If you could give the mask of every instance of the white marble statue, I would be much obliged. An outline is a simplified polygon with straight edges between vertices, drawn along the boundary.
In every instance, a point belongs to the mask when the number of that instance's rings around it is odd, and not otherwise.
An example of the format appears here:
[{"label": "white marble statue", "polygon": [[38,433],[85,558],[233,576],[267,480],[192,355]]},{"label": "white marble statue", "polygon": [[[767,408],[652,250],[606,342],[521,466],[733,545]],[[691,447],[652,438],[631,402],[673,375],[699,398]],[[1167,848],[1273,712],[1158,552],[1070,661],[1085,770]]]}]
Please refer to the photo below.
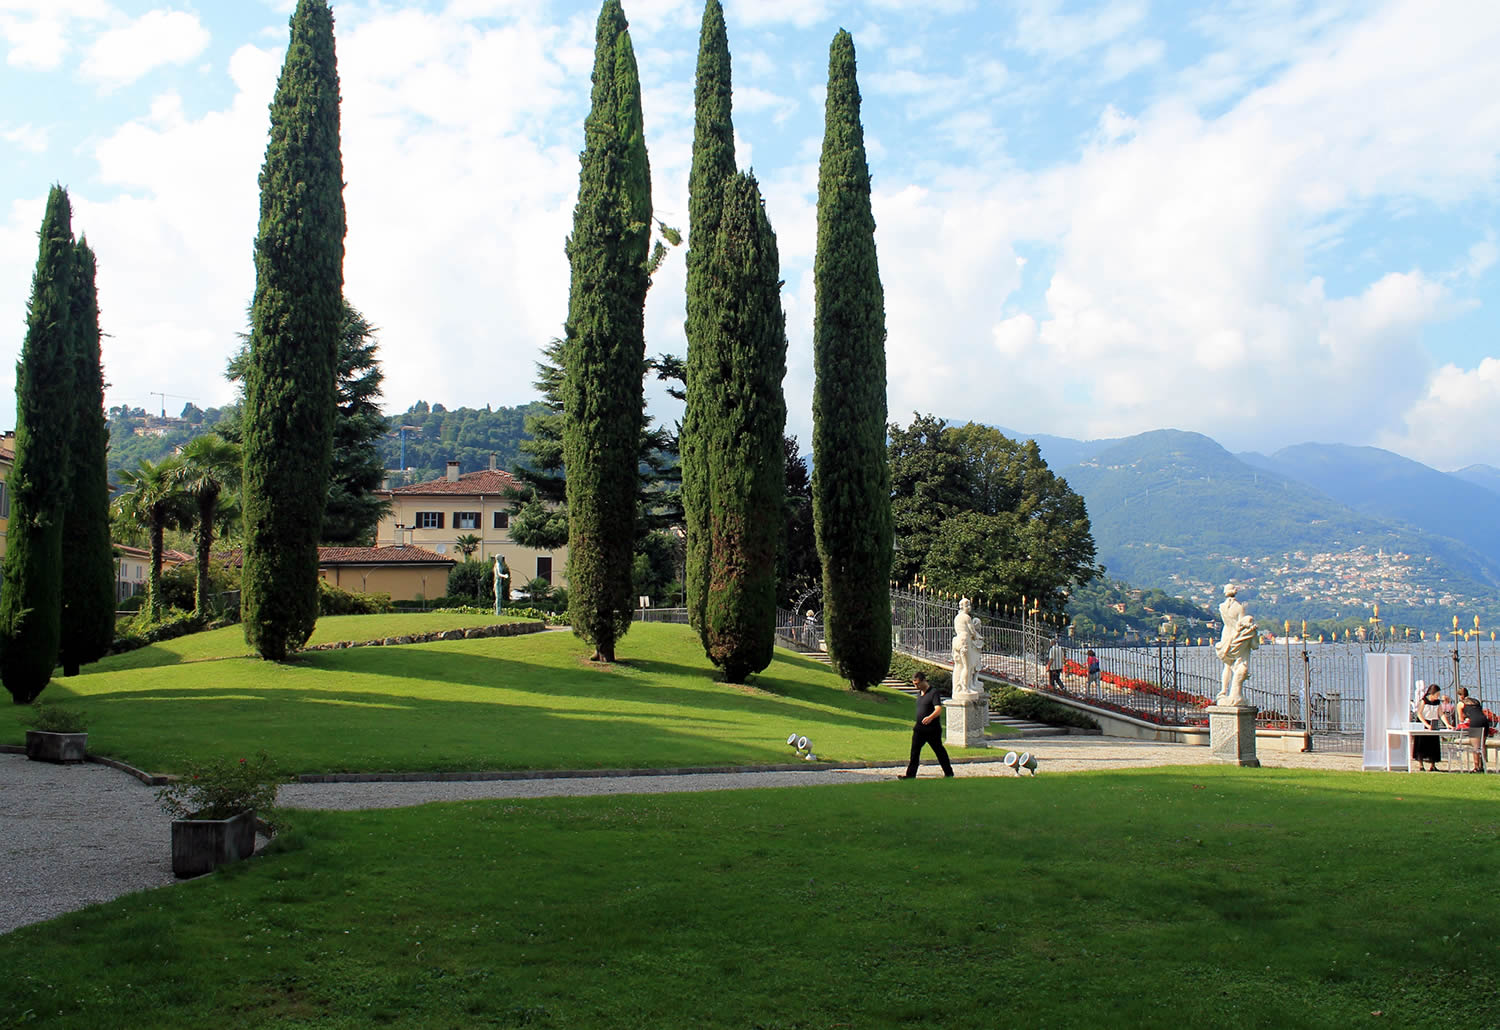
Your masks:
[{"label": "white marble statue", "polygon": [[953,669],[952,678],[952,689],[955,696],[983,693],[978,683],[978,674],[982,659],[983,640],[980,635],[981,621],[970,614],[972,604],[967,597],[960,601],[960,610],[954,621],[954,634],[951,647]]},{"label": "white marble statue", "polygon": [[494,556],[493,564],[494,613],[497,617],[502,614],[503,604],[503,595],[502,580],[509,580],[508,574],[504,570],[503,558],[498,554]]},{"label": "white marble statue", "polygon": [[1248,659],[1251,651],[1259,646],[1259,633],[1254,620],[1236,598],[1237,589],[1233,583],[1224,586],[1225,599],[1219,607],[1223,628],[1221,639],[1214,647],[1224,666],[1221,683],[1221,692],[1214,703],[1223,706],[1243,706],[1242,688],[1249,675]]}]

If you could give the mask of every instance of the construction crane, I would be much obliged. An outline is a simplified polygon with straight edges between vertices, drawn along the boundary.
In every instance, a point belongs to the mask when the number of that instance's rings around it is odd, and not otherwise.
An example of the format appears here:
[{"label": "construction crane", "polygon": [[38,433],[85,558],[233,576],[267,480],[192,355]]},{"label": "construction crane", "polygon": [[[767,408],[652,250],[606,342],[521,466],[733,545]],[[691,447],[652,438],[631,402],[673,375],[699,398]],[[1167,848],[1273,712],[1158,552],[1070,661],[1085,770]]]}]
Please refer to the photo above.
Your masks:
[{"label": "construction crane", "polygon": [[175,395],[158,391],[149,391],[150,395],[161,398],[161,418],[165,420],[165,398],[170,397],[177,399],[182,399],[189,402],[193,402],[192,398],[179,395]]}]

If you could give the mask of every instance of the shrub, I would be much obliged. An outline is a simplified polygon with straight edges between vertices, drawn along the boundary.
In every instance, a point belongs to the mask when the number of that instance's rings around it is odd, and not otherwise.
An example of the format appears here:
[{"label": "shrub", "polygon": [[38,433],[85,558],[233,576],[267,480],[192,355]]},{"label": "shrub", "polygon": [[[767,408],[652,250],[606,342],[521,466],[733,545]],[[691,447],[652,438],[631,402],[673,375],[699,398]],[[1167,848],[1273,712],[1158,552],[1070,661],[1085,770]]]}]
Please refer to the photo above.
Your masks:
[{"label": "shrub", "polygon": [[1076,709],[1039,694],[1003,685],[994,684],[989,687],[990,710],[993,714],[1043,723],[1056,726],[1066,726],[1099,731],[1100,725],[1094,718]]},{"label": "shrub", "polygon": [[177,819],[227,819],[251,809],[274,830],[274,825],[268,814],[274,810],[278,785],[290,779],[263,749],[252,759],[240,758],[236,760],[220,758],[188,764],[184,775],[160,789],[156,796],[163,809]]},{"label": "shrub", "polygon": [[382,614],[393,610],[394,606],[389,595],[381,593],[373,594],[354,593],[332,585],[320,579],[318,589],[320,615],[332,616],[337,615]]},{"label": "shrub", "polygon": [[493,602],[493,569],[491,563],[472,560],[466,560],[456,564],[449,576],[447,587],[447,596],[465,599],[465,603],[487,600]]},{"label": "shrub", "polygon": [[86,721],[83,712],[55,705],[39,703],[33,706],[32,710],[25,718],[32,729],[44,732],[71,733],[80,733],[86,731]]},{"label": "shrub", "polygon": [[887,675],[909,682],[914,674],[919,671],[924,673],[929,683],[936,687],[941,696],[951,696],[952,677],[950,672],[942,667],[923,662],[899,652],[893,652],[889,669]]}]

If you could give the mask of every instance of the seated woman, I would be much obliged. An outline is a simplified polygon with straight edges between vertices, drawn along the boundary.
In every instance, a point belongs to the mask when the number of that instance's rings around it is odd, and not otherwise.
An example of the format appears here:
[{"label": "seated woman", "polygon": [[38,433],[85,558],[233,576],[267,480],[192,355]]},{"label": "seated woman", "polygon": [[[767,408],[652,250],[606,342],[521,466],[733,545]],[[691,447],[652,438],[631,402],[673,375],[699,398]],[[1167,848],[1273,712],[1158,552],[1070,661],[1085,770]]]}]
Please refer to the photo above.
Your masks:
[{"label": "seated woman", "polygon": [[[1430,771],[1437,771],[1437,763],[1441,758],[1441,739],[1434,735],[1419,735],[1412,738],[1412,758],[1416,763],[1417,771],[1424,771],[1423,765],[1424,761]],[[1427,730],[1435,730],[1439,721],[1447,722],[1443,718],[1441,710],[1441,689],[1435,684],[1429,684],[1416,708],[1417,718]]]},{"label": "seated woman", "polygon": [[1481,702],[1476,698],[1471,697],[1466,688],[1460,687],[1458,691],[1457,704],[1460,721],[1460,728],[1467,730],[1473,751],[1473,767],[1470,771],[1477,773],[1483,772],[1484,738],[1488,722]]}]

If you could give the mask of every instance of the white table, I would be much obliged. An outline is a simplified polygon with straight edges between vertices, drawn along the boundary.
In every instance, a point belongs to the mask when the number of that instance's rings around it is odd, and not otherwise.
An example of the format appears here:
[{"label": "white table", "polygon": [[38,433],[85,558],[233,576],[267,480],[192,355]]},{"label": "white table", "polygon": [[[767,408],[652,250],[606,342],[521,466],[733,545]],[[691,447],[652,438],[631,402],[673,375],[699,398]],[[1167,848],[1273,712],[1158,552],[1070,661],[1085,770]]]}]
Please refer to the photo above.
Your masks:
[{"label": "white table", "polygon": [[1441,739],[1453,739],[1469,731],[1448,728],[1439,724],[1438,728],[1430,729],[1419,722],[1388,728],[1385,771],[1393,771],[1390,759],[1393,740],[1398,738],[1405,743],[1402,752],[1406,758],[1407,772],[1415,772],[1414,763],[1411,757],[1412,738],[1423,736],[1435,736]]}]

